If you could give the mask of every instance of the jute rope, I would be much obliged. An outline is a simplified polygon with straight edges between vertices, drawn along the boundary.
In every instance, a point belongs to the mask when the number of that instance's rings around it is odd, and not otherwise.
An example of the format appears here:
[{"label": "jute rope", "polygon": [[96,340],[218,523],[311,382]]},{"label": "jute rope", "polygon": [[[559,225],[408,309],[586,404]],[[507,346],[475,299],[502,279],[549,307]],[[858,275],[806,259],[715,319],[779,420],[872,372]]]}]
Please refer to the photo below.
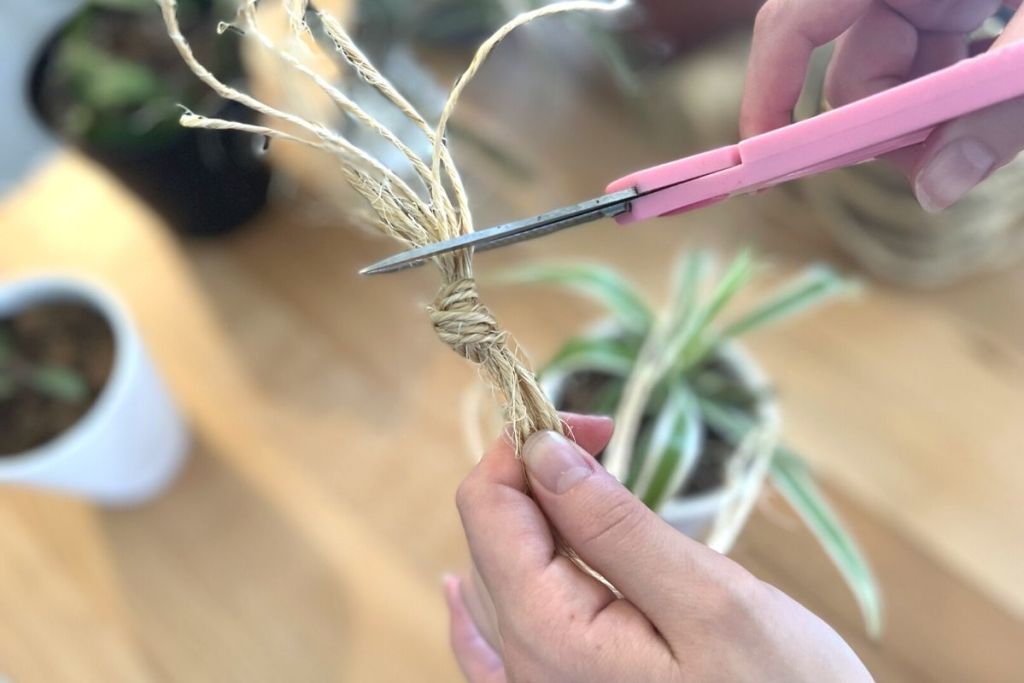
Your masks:
[{"label": "jute rope", "polygon": [[[273,107],[222,82],[197,60],[180,29],[176,13],[177,0],[159,0],[168,32],[184,61],[199,78],[220,96],[240,103],[263,115],[265,126],[206,117],[185,111],[180,120],[184,127],[243,131],[310,146],[335,156],[344,178],[370,205],[376,229],[412,248],[472,232],[473,223],[464,184],[448,150],[445,132],[462,93],[496,46],[517,28],[547,15],[579,11],[609,12],[624,8],[630,0],[573,0],[553,3],[513,18],[480,46],[463,75],[456,82],[434,128],[368,59],[337,19],[325,12],[315,11],[319,27],[358,77],[381,94],[417,126],[433,148],[432,158],[426,161],[364,109],[303,61],[304,51],[315,48],[307,22],[308,0],[282,0],[293,39],[286,45],[277,45],[259,28],[255,0],[240,0],[237,18],[230,24],[221,24],[219,31],[232,28],[252,39],[300,77],[310,79],[344,115],[381,136],[408,159],[423,189],[421,194],[390,169],[326,125]],[[539,387],[533,373],[513,349],[511,336],[500,328],[491,313],[480,301],[473,275],[471,254],[456,251],[433,259],[443,282],[428,312],[439,339],[463,357],[478,365],[485,380],[499,396],[518,452],[529,435],[538,430],[565,431],[556,411]]]}]

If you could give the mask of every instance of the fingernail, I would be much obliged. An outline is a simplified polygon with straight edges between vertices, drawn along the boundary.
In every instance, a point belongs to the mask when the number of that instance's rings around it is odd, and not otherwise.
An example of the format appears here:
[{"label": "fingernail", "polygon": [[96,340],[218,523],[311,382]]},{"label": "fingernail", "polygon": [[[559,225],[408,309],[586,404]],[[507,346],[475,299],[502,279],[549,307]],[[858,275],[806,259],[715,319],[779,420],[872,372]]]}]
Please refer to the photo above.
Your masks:
[{"label": "fingernail", "polygon": [[938,152],[935,156],[918,174],[915,187],[915,193],[924,210],[935,213],[949,207],[960,199],[987,176],[994,168],[996,161],[995,155],[989,147],[973,139],[961,139],[952,142]]},{"label": "fingernail", "polygon": [[565,493],[593,473],[589,460],[580,447],[563,436],[554,432],[546,431],[536,433],[530,436],[525,443],[523,456],[530,474],[541,486],[555,494]]}]

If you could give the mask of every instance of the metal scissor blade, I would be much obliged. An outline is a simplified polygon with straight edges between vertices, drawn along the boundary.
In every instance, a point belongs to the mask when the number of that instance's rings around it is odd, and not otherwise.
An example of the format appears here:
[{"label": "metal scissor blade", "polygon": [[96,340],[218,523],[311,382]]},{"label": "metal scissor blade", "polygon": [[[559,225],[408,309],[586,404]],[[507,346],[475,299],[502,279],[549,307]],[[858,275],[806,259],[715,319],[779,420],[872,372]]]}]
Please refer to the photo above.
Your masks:
[{"label": "metal scissor blade", "polygon": [[360,274],[366,275],[395,272],[421,265],[429,258],[456,250],[471,248],[481,251],[531,239],[602,218],[617,216],[629,210],[630,204],[639,194],[634,187],[559,209],[530,218],[463,235],[452,239],[403,252],[378,262],[361,270]]}]

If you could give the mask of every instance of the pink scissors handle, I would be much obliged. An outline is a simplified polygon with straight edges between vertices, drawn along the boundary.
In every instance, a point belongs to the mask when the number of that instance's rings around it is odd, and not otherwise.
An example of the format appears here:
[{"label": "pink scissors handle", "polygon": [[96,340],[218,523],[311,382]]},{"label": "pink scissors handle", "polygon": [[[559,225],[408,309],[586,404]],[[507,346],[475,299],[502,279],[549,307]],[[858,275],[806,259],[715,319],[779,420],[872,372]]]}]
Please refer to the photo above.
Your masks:
[{"label": "pink scissors handle", "polygon": [[898,149],[923,142],[934,128],[943,122],[1024,95],[1024,41],[960,61],[949,67],[806,120],[744,140],[739,143],[636,172],[609,184],[608,193],[634,187],[643,195],[633,200],[631,210],[616,219],[624,224],[691,210],[729,197],[750,192],[807,175],[860,163]]}]

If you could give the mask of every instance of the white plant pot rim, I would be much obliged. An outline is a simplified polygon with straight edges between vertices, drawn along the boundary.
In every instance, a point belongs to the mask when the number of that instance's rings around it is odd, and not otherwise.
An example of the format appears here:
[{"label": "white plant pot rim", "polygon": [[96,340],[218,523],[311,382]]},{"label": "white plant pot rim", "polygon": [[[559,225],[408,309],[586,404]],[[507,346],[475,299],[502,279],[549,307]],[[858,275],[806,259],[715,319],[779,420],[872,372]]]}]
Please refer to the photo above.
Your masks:
[{"label": "white plant pot rim", "polygon": [[[764,397],[756,405],[755,413],[758,423],[775,435],[780,433],[781,417],[777,400],[774,396],[769,379],[761,367],[740,343],[728,340],[718,351],[719,356],[735,371],[742,386],[750,392]],[[711,513],[721,507],[732,486],[739,486],[738,482],[726,482],[715,488],[695,496],[674,496],[667,501],[660,511],[661,515],[667,518],[686,516],[699,516]],[[543,377],[541,387],[550,399],[557,404],[565,380],[570,372]],[[585,336],[605,336],[618,327],[612,320],[603,320],[590,329]]]},{"label": "white plant pot rim", "polygon": [[132,343],[131,325],[127,312],[102,286],[92,280],[62,275],[41,274],[24,277],[0,284],[0,317],[10,315],[38,304],[52,302],[78,302],[94,308],[106,321],[112,332],[114,348],[114,359],[106,383],[89,409],[76,423],[46,443],[18,454],[0,456],[0,477],[21,477],[52,464],[56,458],[74,456],[66,444],[87,437],[91,431],[103,428],[109,413],[115,408],[119,394],[124,393],[131,381],[130,375],[141,349],[136,343]]}]

